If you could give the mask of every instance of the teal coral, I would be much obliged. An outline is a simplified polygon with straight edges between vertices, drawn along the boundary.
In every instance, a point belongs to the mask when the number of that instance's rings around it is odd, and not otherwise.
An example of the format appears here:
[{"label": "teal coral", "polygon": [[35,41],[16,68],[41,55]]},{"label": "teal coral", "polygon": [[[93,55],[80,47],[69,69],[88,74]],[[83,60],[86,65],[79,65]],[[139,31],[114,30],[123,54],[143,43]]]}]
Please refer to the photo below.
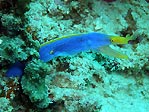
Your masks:
[{"label": "teal coral", "polygon": [[[64,70],[66,71],[55,72],[57,73],[54,72],[47,76],[46,81],[51,93],[54,97],[53,96],[53,100],[57,102],[60,101],[64,101],[64,108],[68,111],[74,112],[86,109],[90,109],[87,111],[91,112],[95,110],[100,110],[100,108],[102,104],[100,101],[102,98],[101,99],[99,94],[97,94],[97,93],[99,89],[98,87],[96,88],[96,85],[102,85],[102,78],[106,73],[104,69],[100,64],[95,61],[94,60],[94,54],[86,53],[82,53],[81,56],[84,57],[84,56],[87,58],[83,58],[76,56],[71,57],[71,59],[66,59],[65,63],[69,63],[69,67]],[[93,74],[97,74],[97,79],[98,81],[96,83],[96,79],[94,79]],[[59,62],[55,62],[53,66],[54,67],[58,66]],[[95,87],[96,89],[94,89],[94,85]],[[96,109],[93,108],[96,107]],[[91,108],[86,108],[89,107]],[[98,79],[99,77],[99,81]],[[100,79],[101,77],[101,81]]]},{"label": "teal coral", "polygon": [[27,54],[26,54],[24,49],[25,45],[24,41],[19,37],[21,36],[19,36],[15,38],[11,38],[4,36],[2,36],[1,39],[2,41],[0,45],[0,50],[1,58],[0,62],[4,64],[5,64],[5,61],[11,61],[9,62],[14,63],[16,59],[17,60],[21,60],[19,61],[23,60],[26,60],[27,58]]},{"label": "teal coral", "polygon": [[[90,112],[97,111],[105,112],[107,107],[108,102],[112,103],[116,106],[114,107],[108,106],[113,110],[120,110],[120,108],[125,108],[126,110],[133,107],[129,101],[127,101],[131,98],[134,105],[137,107],[138,103],[146,101],[141,99],[142,98],[137,98],[136,100],[132,100],[136,97],[140,95],[143,97],[148,97],[148,94],[144,95],[139,94],[139,89],[143,90],[146,94],[146,87],[143,86],[139,87],[136,86],[135,78],[131,75],[131,76],[124,77],[122,73],[107,73],[104,66],[103,66],[95,60],[96,55],[92,53],[82,53],[78,56],[74,56],[70,58],[68,58],[63,62],[68,63],[69,63],[69,67],[64,70],[66,71],[55,72],[57,73],[51,73],[51,74],[47,76],[46,81],[49,86],[50,91],[53,96],[53,100],[57,102],[60,101],[64,101],[64,108],[68,111],[74,112],[82,110],[85,108]],[[53,61],[54,63],[53,68],[54,66],[58,66],[58,62]],[[144,80],[142,84],[148,84],[148,80]],[[139,110],[143,110],[143,108],[148,109],[142,105],[140,105],[144,107]],[[129,94],[133,94],[133,96],[129,96]],[[121,104],[118,103],[120,100]],[[90,108],[88,110],[88,105]],[[103,63],[105,63],[104,61],[103,59]],[[138,88],[138,90],[135,89]]]},{"label": "teal coral", "polygon": [[[16,29],[16,31],[22,30],[20,29],[22,24],[22,21],[21,18],[18,17],[15,17],[13,14],[3,14],[1,15],[2,17],[1,18],[2,26],[8,29],[7,30],[12,31],[10,33],[14,33]],[[9,34],[9,33],[8,34]]]},{"label": "teal coral", "polygon": [[48,106],[51,102],[48,94],[48,89],[46,85],[45,84],[45,78],[48,73],[49,73],[49,66],[45,63],[41,62],[43,61],[37,60],[33,60],[26,66],[25,71],[25,73],[23,77],[22,76],[22,80],[21,82],[24,93],[28,95],[31,101],[36,104],[39,108],[44,108]]},{"label": "teal coral", "polygon": [[[1,36],[0,52],[1,58],[0,62],[2,63],[2,61],[4,66],[5,64],[5,62],[8,61],[9,63],[13,63],[17,60],[23,61],[28,59],[31,56],[35,58],[37,58],[39,55],[37,50],[35,49],[39,48],[39,46],[38,42],[34,41],[35,42],[30,41],[30,44],[27,46],[25,42],[21,39],[21,36],[17,36],[13,38],[10,38],[6,36]],[[29,39],[28,40],[29,42]]]},{"label": "teal coral", "polygon": [[10,104],[10,103],[9,99],[4,98],[6,97],[1,97],[0,100],[0,112],[12,112],[13,110],[13,108]]}]

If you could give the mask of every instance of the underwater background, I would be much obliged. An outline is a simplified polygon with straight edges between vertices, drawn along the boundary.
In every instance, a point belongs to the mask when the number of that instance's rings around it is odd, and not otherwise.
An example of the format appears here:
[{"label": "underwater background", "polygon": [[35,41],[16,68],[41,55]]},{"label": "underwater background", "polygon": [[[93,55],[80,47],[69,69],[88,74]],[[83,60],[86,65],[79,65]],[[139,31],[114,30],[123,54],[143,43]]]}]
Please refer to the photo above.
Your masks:
[{"label": "underwater background", "polygon": [[[148,112],[149,110],[149,0],[0,0],[0,79],[0,112]],[[92,32],[96,32],[108,35],[118,35],[124,37],[130,37],[134,39],[127,44],[121,45],[110,44],[110,47],[115,50],[127,55],[130,59],[121,59],[106,55],[97,50],[84,51],[74,55],[64,56],[58,56],[53,58],[47,62],[45,62],[39,58],[41,55],[39,51],[44,43],[66,35],[83,34],[89,33]],[[54,53],[46,50],[42,53]],[[73,46],[73,45],[77,44],[77,40],[76,43],[68,43]]]}]

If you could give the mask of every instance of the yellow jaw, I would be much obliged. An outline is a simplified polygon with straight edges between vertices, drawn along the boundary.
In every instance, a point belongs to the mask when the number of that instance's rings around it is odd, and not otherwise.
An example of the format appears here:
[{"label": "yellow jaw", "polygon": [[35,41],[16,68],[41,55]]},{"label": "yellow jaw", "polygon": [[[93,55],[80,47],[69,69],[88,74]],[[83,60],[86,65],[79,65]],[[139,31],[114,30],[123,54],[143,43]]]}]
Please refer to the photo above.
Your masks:
[{"label": "yellow jaw", "polygon": [[126,37],[114,36],[110,36],[110,39],[113,44],[128,44],[129,39],[130,40],[133,40],[132,37]]}]

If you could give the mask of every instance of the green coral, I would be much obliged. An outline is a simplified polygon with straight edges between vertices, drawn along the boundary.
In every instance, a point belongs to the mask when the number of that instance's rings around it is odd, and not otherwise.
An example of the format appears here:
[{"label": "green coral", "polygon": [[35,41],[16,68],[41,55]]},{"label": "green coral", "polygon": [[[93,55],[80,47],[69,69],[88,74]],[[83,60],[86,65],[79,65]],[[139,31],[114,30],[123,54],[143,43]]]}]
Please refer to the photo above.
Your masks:
[{"label": "green coral", "polygon": [[48,106],[50,102],[51,102],[49,97],[48,96],[49,92],[48,94],[48,89],[46,85],[45,84],[45,78],[46,76],[49,72],[49,66],[45,63],[42,62],[42,61],[34,59],[35,60],[33,60],[28,64],[27,65],[25,69],[25,73],[23,77],[22,76],[22,80],[21,82],[24,93],[29,96],[30,100],[38,107],[40,108],[44,108]]},{"label": "green coral", "polygon": [[[88,32],[94,29],[89,29],[92,27],[89,27],[90,23],[89,22],[85,28],[84,27],[82,24],[86,24],[85,22],[87,18],[86,17],[87,13],[90,17],[89,11],[88,2],[84,2],[86,1],[80,3],[79,1],[68,1],[68,2],[60,0],[52,0],[48,1],[39,1],[33,2],[29,4],[30,10],[24,14],[28,22],[28,26],[26,24],[26,28],[27,26],[31,27],[31,32],[35,34],[36,38],[38,39],[40,43],[44,43],[46,41],[62,36],[74,33]],[[92,18],[88,18],[90,19]],[[32,16],[33,15],[35,16]],[[42,26],[44,27],[41,27]]]},{"label": "green coral", "polygon": [[[51,74],[46,77],[46,84],[48,85],[51,95],[53,95],[53,100],[56,102],[63,101],[64,103],[63,109],[65,109],[67,111],[74,112],[83,111],[93,112],[100,109],[102,103],[100,102],[102,99],[102,95],[100,94],[99,96],[98,89],[100,88],[102,92],[102,89],[98,86],[101,86],[102,80],[106,77],[106,73],[104,67],[103,67],[96,61],[94,61],[95,55],[96,54],[90,53],[80,53],[80,56],[76,56],[68,57],[64,59],[60,58],[59,57],[60,61],[61,62],[53,60],[52,62],[53,62],[52,66],[53,68]],[[57,66],[61,66],[61,68],[60,68]],[[56,71],[53,70],[57,69],[56,70]],[[96,109],[94,108],[95,106],[96,108]],[[87,110],[84,109],[86,108]],[[62,68],[63,66],[63,70]]]},{"label": "green coral", "polygon": [[12,31],[16,30],[20,30],[22,23],[22,22],[21,18],[17,17],[16,17],[12,14],[3,14],[1,15],[2,17],[1,18],[2,26],[6,28],[8,29],[6,30],[14,30]]},{"label": "green coral", "polygon": [[5,61],[9,61],[13,63],[17,60],[26,60],[27,58],[27,54],[26,54],[24,49],[25,45],[24,41],[19,37],[19,36],[15,38],[11,38],[4,36],[2,36],[1,39],[2,41],[0,45],[0,59],[1,57],[0,62],[4,64],[5,64]]},{"label": "green coral", "polygon": [[12,112],[13,111],[13,107],[10,105],[10,101],[4,97],[1,97],[0,100],[0,112]]}]

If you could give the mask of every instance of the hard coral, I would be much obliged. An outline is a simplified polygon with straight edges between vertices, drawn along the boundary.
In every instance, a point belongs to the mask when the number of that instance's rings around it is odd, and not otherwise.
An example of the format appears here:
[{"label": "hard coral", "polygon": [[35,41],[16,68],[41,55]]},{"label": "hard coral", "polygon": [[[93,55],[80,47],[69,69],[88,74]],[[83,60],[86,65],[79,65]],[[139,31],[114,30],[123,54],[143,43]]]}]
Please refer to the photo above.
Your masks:
[{"label": "hard coral", "polygon": [[0,97],[0,112],[12,112],[13,110],[13,108],[10,104],[10,103],[9,99],[8,99],[4,97]]},{"label": "hard coral", "polygon": [[27,65],[25,69],[25,73],[23,77],[22,78],[21,85],[22,83],[22,88],[25,94],[28,95],[32,103],[33,102],[37,107],[41,108],[44,108],[48,106],[50,102],[50,98],[48,96],[48,89],[45,84],[45,78],[49,71],[49,66],[45,63],[42,62],[42,61],[34,59],[35,60],[33,60]]},{"label": "hard coral", "polygon": [[1,42],[0,47],[1,58],[0,63],[4,65],[7,63],[5,63],[6,61],[14,63],[16,59],[17,60],[23,60],[27,59],[27,54],[26,54],[24,49],[23,48],[25,47],[25,43],[24,42],[19,36],[15,38],[10,38],[5,36],[1,36],[2,44]]},{"label": "hard coral", "polygon": [[105,0],[103,1],[110,2],[117,1],[115,0]]}]

